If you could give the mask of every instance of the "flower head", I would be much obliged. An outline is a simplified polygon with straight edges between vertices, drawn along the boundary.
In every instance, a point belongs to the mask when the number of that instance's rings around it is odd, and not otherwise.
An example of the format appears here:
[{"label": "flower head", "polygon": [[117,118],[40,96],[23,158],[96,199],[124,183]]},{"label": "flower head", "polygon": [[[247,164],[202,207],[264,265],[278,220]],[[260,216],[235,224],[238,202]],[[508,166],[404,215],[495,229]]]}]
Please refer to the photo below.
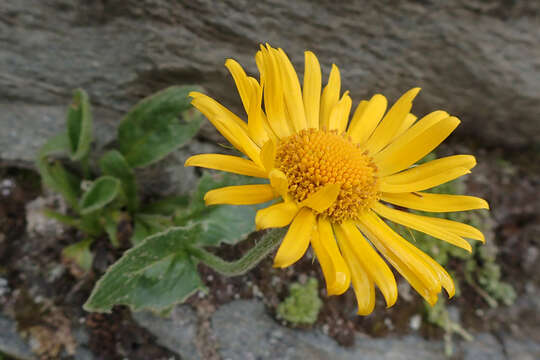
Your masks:
[{"label": "flower head", "polygon": [[274,259],[275,267],[287,267],[299,260],[311,244],[323,271],[329,295],[343,294],[352,284],[357,298],[359,314],[371,314],[375,303],[375,285],[379,288],[389,307],[398,299],[395,277],[386,262],[391,264],[427,302],[434,305],[443,287],[451,298],[455,291],[451,277],[438,263],[392,230],[382,218],[422,232],[471,252],[471,245],[463,238],[484,241],[482,233],[474,227],[458,222],[414,214],[400,208],[437,212],[461,211],[489,207],[484,199],[468,196],[436,194],[423,191],[467,174],[476,163],[475,158],[469,155],[456,155],[434,160],[418,166],[413,165],[438,146],[461,122],[444,111],[434,111],[418,120],[411,112],[412,102],[420,89],[414,88],[406,92],[387,110],[387,99],[379,94],[360,102],[351,117],[352,101],[347,91],[341,94],[339,69],[333,66],[326,86],[322,90],[320,65],[315,55],[307,50],[305,54],[305,68],[302,88],[293,66],[284,51],[262,45],[255,57],[260,74],[260,81],[248,76],[236,61],[228,59],[226,65],[234,79],[247,115],[247,123],[207,95],[194,91],[192,104],[202,112],[231,144],[249,158],[217,154],[196,155],[186,160],[186,166],[197,166],[268,179],[268,184],[231,186],[209,191],[205,197],[206,204],[257,204],[279,199],[276,203],[258,211],[255,222],[258,229],[290,226]]}]

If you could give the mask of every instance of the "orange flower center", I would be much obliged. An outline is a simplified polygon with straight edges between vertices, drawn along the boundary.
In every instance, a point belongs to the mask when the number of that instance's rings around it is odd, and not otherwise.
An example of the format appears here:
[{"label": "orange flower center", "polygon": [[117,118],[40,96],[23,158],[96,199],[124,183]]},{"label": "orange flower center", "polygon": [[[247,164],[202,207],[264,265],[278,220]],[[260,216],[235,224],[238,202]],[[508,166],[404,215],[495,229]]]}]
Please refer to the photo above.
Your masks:
[{"label": "orange flower center", "polygon": [[376,176],[377,168],[373,162],[371,157],[348,137],[344,135],[338,135],[336,131],[309,129],[300,132],[282,140],[277,149],[276,158],[276,167],[286,175],[289,183],[288,191],[296,201],[301,202],[325,185],[330,184],[338,184],[342,186],[336,201],[326,210],[322,214],[328,217],[331,221],[339,223],[345,220],[357,218],[359,213],[369,208],[373,203],[379,199],[378,180]]}]

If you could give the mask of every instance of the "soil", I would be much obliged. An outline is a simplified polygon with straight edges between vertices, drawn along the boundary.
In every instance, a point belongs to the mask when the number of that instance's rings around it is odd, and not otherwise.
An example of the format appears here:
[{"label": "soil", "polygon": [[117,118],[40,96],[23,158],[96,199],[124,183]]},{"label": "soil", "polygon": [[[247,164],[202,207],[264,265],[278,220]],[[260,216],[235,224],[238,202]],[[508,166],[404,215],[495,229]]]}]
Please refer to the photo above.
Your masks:
[{"label": "soil", "polygon": [[[92,271],[83,275],[69,264],[63,264],[60,256],[61,248],[82,238],[75,230],[67,230],[57,237],[38,242],[25,232],[26,204],[42,193],[38,175],[30,170],[0,165],[0,278],[7,279],[8,292],[0,295],[0,306],[17,320],[18,330],[22,333],[47,337],[61,330],[65,334],[61,349],[42,349],[41,359],[54,358],[55,351],[60,358],[70,358],[70,346],[77,342],[75,332],[82,331],[88,335],[87,346],[97,359],[170,359],[178,356],[157,344],[154,336],[136,324],[125,307],[115,307],[111,314],[90,314],[83,311],[82,306],[97,279],[128,247],[125,241],[120,249],[112,248],[106,239],[99,240],[91,247],[96,255]],[[199,269],[209,292],[205,295],[195,294],[188,301],[197,311],[199,318],[197,345],[208,359],[218,358],[209,323],[210,316],[219,306],[235,299],[259,298],[264,301],[270,314],[275,317],[277,305],[288,295],[288,284],[298,281],[305,282],[309,276],[319,279],[320,294],[324,305],[314,326],[321,329],[346,347],[353,345],[355,331],[379,337],[388,334],[404,334],[417,331],[429,338],[441,338],[442,330],[423,321],[419,331],[411,328],[411,317],[425,311],[420,296],[400,285],[400,298],[394,308],[386,309],[379,293],[375,312],[367,317],[356,316],[356,303],[352,290],[339,297],[327,297],[322,274],[317,263],[308,255],[292,267],[284,270],[272,268],[271,256],[264,260],[255,268],[243,276],[226,278],[200,264]],[[535,286],[540,286],[538,262],[530,259],[531,253],[538,253],[540,220],[536,190],[540,183],[540,154],[536,151],[510,153],[497,149],[478,149],[471,153],[476,153],[479,165],[467,181],[468,192],[485,198],[489,201],[496,224],[494,241],[499,249],[498,262],[502,267],[503,280],[511,283],[517,291],[518,300],[526,294],[532,280]],[[530,307],[524,306],[516,311],[509,308],[491,309],[474,288],[462,285],[462,295],[449,303],[459,309],[463,326],[469,330],[489,331],[493,333],[510,332],[527,335],[540,333]],[[216,253],[227,259],[234,259],[251,247],[256,236],[235,246],[223,245]],[[460,272],[460,261],[449,264],[450,269]],[[128,238],[131,227],[127,224],[122,230]]]}]

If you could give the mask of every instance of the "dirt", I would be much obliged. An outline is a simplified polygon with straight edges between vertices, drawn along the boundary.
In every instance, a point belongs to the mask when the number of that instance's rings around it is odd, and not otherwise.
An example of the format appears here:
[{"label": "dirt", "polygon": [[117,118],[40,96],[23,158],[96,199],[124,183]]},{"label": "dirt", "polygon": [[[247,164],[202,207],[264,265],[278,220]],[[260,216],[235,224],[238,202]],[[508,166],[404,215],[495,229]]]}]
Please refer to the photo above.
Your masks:
[{"label": "dirt", "polygon": [[[120,249],[112,248],[106,239],[99,240],[91,247],[96,255],[92,271],[84,276],[63,264],[60,258],[61,249],[82,236],[75,231],[67,230],[58,238],[38,241],[25,233],[25,205],[42,193],[37,174],[29,170],[0,166],[0,277],[7,279],[9,292],[0,297],[0,304],[6,312],[17,320],[20,332],[32,337],[52,335],[42,330],[47,328],[63,332],[65,340],[61,348],[42,349],[41,359],[54,358],[54,354],[60,354],[61,358],[70,358],[71,340],[76,343],[75,331],[82,329],[88,336],[87,346],[97,359],[168,359],[179,357],[157,344],[154,336],[136,324],[125,307],[115,307],[111,314],[88,314],[81,309],[99,275],[120,256],[127,247],[126,241]],[[309,276],[319,279],[320,295],[324,304],[316,323],[310,327],[319,328],[345,346],[354,344],[354,334],[359,332],[375,336],[418,332],[429,338],[439,338],[444,334],[442,330],[423,321],[419,330],[411,329],[411,316],[423,313],[424,306],[419,296],[400,283],[400,298],[394,308],[386,309],[379,292],[375,313],[368,317],[356,316],[356,303],[352,290],[339,297],[327,297],[321,270],[310,254],[293,266],[284,270],[273,268],[271,256],[264,260],[255,268],[243,276],[226,278],[200,264],[199,269],[209,292],[204,296],[196,294],[187,301],[197,310],[198,317],[197,346],[207,359],[219,359],[210,325],[210,315],[221,305],[237,299],[261,298],[266,305],[269,314],[275,318],[277,306],[288,294],[288,285],[292,282],[305,282]],[[531,281],[539,287],[539,262],[530,257],[540,248],[539,233],[540,222],[536,188],[540,183],[540,154],[536,151],[510,153],[495,149],[485,150],[480,149],[476,152],[479,165],[467,182],[468,192],[488,199],[496,224],[494,241],[499,249],[498,262],[502,267],[502,277],[516,288],[519,301],[527,292]],[[449,303],[460,309],[462,324],[466,329],[497,332],[513,331],[517,325],[523,334],[538,333],[538,326],[527,304],[515,311],[515,307],[491,309],[476,290],[465,284],[462,288],[462,295]],[[227,259],[235,259],[252,246],[254,242],[254,236],[235,246],[224,245],[216,252]],[[460,272],[460,261],[452,261],[449,267]],[[122,231],[129,235],[130,227],[127,223]]]}]

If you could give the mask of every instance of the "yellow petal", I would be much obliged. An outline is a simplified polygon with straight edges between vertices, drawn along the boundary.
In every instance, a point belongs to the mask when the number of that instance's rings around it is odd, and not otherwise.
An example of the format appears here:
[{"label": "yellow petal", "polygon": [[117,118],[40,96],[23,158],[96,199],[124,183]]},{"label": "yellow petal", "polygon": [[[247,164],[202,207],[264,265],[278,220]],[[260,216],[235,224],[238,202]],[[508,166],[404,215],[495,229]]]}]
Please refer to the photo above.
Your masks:
[{"label": "yellow petal", "polygon": [[477,197],[460,195],[439,194],[435,194],[423,192],[417,192],[413,193],[405,193],[401,194],[393,193],[382,193],[381,200],[400,206],[422,211],[435,212],[444,212],[463,211],[477,209],[489,209],[488,203],[483,199]]},{"label": "yellow petal", "polygon": [[382,192],[391,193],[401,193],[422,191],[445,183],[470,173],[469,169],[461,167],[457,167],[431,176],[416,180],[417,181],[406,183],[393,183],[386,178],[381,179],[379,190]]},{"label": "yellow petal", "polygon": [[369,245],[356,226],[352,221],[346,221],[339,225],[334,226],[340,246],[342,246],[345,252],[350,253],[352,250],[354,257],[368,273],[382,292],[388,308],[396,302],[398,292],[396,283],[392,272],[384,261],[374,249]]},{"label": "yellow petal", "polygon": [[416,251],[419,256],[435,270],[439,277],[442,286],[446,291],[449,297],[452,298],[455,294],[455,286],[452,278],[445,269],[432,258],[423,252],[412,245],[413,244],[407,243],[411,248],[411,250]]},{"label": "yellow petal", "polygon": [[477,229],[472,226],[458,222],[450,220],[432,217],[427,217],[428,221],[433,224],[437,226],[441,227],[459,236],[460,236],[475,240],[478,240],[484,243],[485,242],[485,238],[481,231]]},{"label": "yellow petal", "polygon": [[373,279],[371,278],[366,270],[361,263],[356,260],[351,249],[350,249],[345,246],[343,249],[343,253],[346,261],[350,269],[353,287],[358,306],[357,314],[362,315],[368,315],[372,313],[375,305],[375,288]]},{"label": "yellow petal", "polygon": [[311,209],[303,208],[298,213],[294,219],[278,250],[274,260],[274,266],[282,268],[288,267],[300,259],[306,251],[309,245],[311,236],[313,232],[316,223],[314,214]]},{"label": "yellow petal", "polygon": [[396,138],[400,136],[408,130],[414,123],[417,119],[417,118],[418,117],[411,113],[409,113],[404,120],[400,128],[394,137],[391,141],[395,140]]},{"label": "yellow petal", "polygon": [[[407,241],[391,229],[388,225],[372,212],[368,211],[359,217],[360,224],[365,226],[361,231],[368,230],[378,239],[381,244],[374,243],[378,250],[386,256],[388,260],[399,258],[422,282],[431,292],[439,293],[441,289],[441,286],[438,275],[434,272],[428,264],[427,264],[413,252],[410,251],[406,245]],[[378,248],[382,243],[383,249]]]},{"label": "yellow petal", "polygon": [[365,109],[361,109],[360,104],[352,119],[348,131],[354,143],[364,144],[372,134],[375,129],[381,120],[387,108],[387,100],[382,94],[376,94],[365,104]]},{"label": "yellow petal", "polygon": [[352,102],[347,90],[339,102],[335,105],[331,112],[329,122],[329,130],[337,130],[338,134],[343,133],[346,129],[347,125],[352,104]]},{"label": "yellow petal", "polygon": [[331,206],[335,201],[341,189],[341,185],[337,184],[327,184],[322,187],[314,193],[308,196],[307,199],[301,202],[300,205],[301,206],[309,207],[319,213],[323,212]]},{"label": "yellow petal", "polygon": [[382,181],[391,184],[405,184],[417,182],[423,179],[449,171],[455,168],[464,168],[468,170],[474,167],[476,163],[474,156],[468,155],[455,155],[434,160],[408,169],[402,172],[382,178]]},{"label": "yellow petal", "polygon": [[269,184],[258,184],[256,185],[250,185],[230,186],[217,189],[211,190],[206,193],[204,198],[206,205],[226,204],[237,205],[247,205],[263,203],[278,197],[278,195]]},{"label": "yellow petal", "polygon": [[192,103],[199,110],[210,120],[215,117],[219,117],[223,119],[227,122],[234,122],[244,130],[247,130],[247,126],[246,122],[241,119],[224,106],[215,100],[208,96],[202,93],[198,92],[190,92],[189,96],[193,98]]},{"label": "yellow petal", "polygon": [[329,78],[328,83],[325,87],[322,93],[321,99],[320,110],[320,127],[328,130],[329,126],[330,115],[332,110],[339,100],[340,90],[341,86],[341,82],[339,70],[337,66],[333,64],[332,67]]},{"label": "yellow petal", "polygon": [[223,118],[216,118],[216,123],[220,123],[232,134],[234,134],[235,140],[239,143],[241,147],[241,151],[257,164],[262,166],[260,155],[260,149],[258,145],[251,139],[247,132],[235,123],[231,122],[225,122]]},{"label": "yellow petal", "polygon": [[329,221],[321,217],[318,221],[318,229],[315,230],[312,235],[311,243],[322,269],[326,283],[328,295],[338,295],[342,294],[349,288],[351,280],[351,275],[348,267],[344,260],[338,247]]},{"label": "yellow petal", "polygon": [[262,46],[261,50],[257,53],[256,58],[257,65],[261,74],[262,83],[265,108],[268,122],[275,134],[280,138],[284,138],[292,134],[285,115],[285,104],[283,99],[284,93],[281,78],[280,69],[272,51]]},{"label": "yellow petal", "polygon": [[389,144],[401,127],[412,107],[412,102],[420,90],[420,88],[413,88],[402,95],[390,109],[375,129],[365,145],[366,149],[372,154],[377,154],[382,149]]},{"label": "yellow petal", "polygon": [[281,67],[281,72],[283,83],[284,94],[286,94],[284,97],[287,108],[287,113],[289,114],[289,118],[293,125],[295,132],[299,132],[307,127],[302,96],[302,93],[296,72],[292,64],[284,51],[280,47],[276,56]]},{"label": "yellow petal", "polygon": [[[240,151],[244,152],[244,151],[240,143],[237,139],[235,135],[228,129],[223,121],[217,121],[217,117],[212,110],[207,107],[207,100],[203,99],[194,98],[191,103],[193,106],[203,113],[214,126],[234,147]],[[193,92],[189,94],[192,96]]]},{"label": "yellow petal", "polygon": [[272,140],[268,140],[263,146],[261,150],[260,156],[261,160],[262,163],[267,172],[271,171],[274,167],[276,152],[276,148],[275,144]]},{"label": "yellow petal", "polygon": [[427,234],[461,248],[466,250],[472,253],[472,247],[468,242],[459,236],[436,225],[429,221],[430,217],[413,214],[390,208],[379,203],[377,203],[373,206],[373,210],[381,216],[391,221]]},{"label": "yellow petal", "polygon": [[262,103],[262,88],[254,78],[248,79],[251,83],[253,91],[252,90],[249,102],[249,106],[247,110],[248,118],[248,132],[251,139],[253,139],[258,146],[262,146],[270,137],[269,135],[272,131],[268,129],[265,123],[266,121],[261,107]]},{"label": "yellow petal", "polygon": [[194,166],[218,170],[244,175],[262,178],[266,178],[266,171],[254,163],[253,161],[235,156],[216,154],[201,154],[190,157],[186,161],[184,166]]},{"label": "yellow petal", "polygon": [[[413,127],[382,151],[374,156],[373,160],[380,170],[379,175],[380,177],[392,174],[407,168],[425,156],[440,144],[460,123],[459,119],[452,117],[441,118],[435,115],[431,117],[426,117],[417,122]],[[444,112],[438,113],[443,116]]]},{"label": "yellow petal", "polygon": [[[388,243],[387,238],[388,236],[392,237],[397,236],[393,231],[376,216],[371,213],[365,213],[360,218],[357,224],[361,230],[392,265],[429,304],[434,305],[437,301],[437,294],[441,291],[441,287],[439,275],[423,260],[419,260],[427,274],[423,274],[413,267],[409,259],[412,255],[403,256],[403,251],[396,252]],[[419,257],[413,256],[417,259]]]},{"label": "yellow petal", "polygon": [[353,116],[350,123],[349,122],[348,133],[351,129],[354,122],[355,123],[361,118],[369,103],[369,101],[367,100],[361,100],[358,104],[353,114]]},{"label": "yellow petal", "polygon": [[316,56],[311,51],[305,51],[305,66],[303,88],[303,99],[307,124],[308,128],[312,128],[319,129],[319,116],[321,92],[321,86],[322,76],[319,62]]},{"label": "yellow petal", "polygon": [[299,210],[298,206],[292,201],[288,201],[275,204],[263,209],[258,210],[255,218],[255,222],[257,230],[267,229],[268,228],[283,227],[289,225],[298,212]]},{"label": "yellow petal", "polygon": [[[261,127],[257,122],[261,122],[268,138],[276,143],[278,140],[278,138],[270,126],[267,119],[265,114],[262,108],[262,86],[254,77],[249,77],[250,82],[252,83],[253,93],[258,95],[256,104],[249,104],[257,109],[257,113],[254,113],[256,116],[251,115],[253,123],[250,128],[250,116],[248,113],[248,128],[250,132],[250,137],[252,131],[256,131]],[[261,140],[260,147],[265,141]],[[252,112],[250,108],[250,113]]]},{"label": "yellow petal", "polygon": [[273,168],[269,173],[268,176],[271,186],[274,188],[277,193],[281,195],[283,199],[287,198],[288,188],[288,180],[286,176],[283,172],[278,169]]},{"label": "yellow petal", "polygon": [[233,77],[239,94],[243,104],[246,113],[249,113],[250,105],[250,101],[252,98],[252,87],[245,72],[242,67],[239,63],[232,59],[226,59],[225,65]]}]

